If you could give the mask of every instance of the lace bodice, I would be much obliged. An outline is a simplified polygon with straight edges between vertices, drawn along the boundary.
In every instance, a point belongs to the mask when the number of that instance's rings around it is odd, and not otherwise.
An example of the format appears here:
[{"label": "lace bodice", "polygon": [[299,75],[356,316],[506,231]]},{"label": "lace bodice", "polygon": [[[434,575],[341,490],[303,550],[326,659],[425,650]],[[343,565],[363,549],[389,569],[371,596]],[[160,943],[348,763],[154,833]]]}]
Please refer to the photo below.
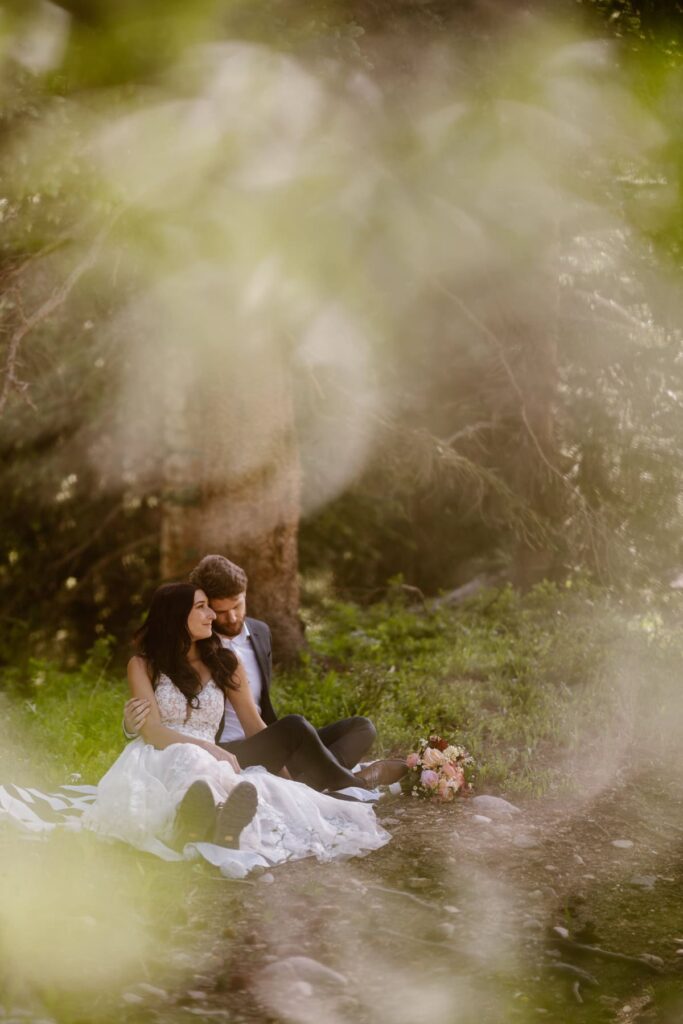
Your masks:
[{"label": "lace bodice", "polygon": [[195,708],[189,706],[186,698],[167,676],[161,674],[155,693],[162,724],[186,735],[213,742],[224,712],[225,698],[218,686],[210,679],[198,695],[199,706]]}]

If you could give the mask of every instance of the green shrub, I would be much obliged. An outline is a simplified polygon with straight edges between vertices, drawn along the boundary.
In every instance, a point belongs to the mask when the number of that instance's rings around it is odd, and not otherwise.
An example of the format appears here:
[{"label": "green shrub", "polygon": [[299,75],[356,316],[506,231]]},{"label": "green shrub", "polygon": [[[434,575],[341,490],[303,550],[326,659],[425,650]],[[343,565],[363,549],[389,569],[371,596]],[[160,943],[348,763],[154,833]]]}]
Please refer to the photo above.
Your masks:
[{"label": "green shrub", "polygon": [[[673,705],[683,644],[683,632],[676,622],[676,603],[655,608],[643,600],[637,609],[627,609],[612,594],[587,586],[558,587],[545,583],[523,597],[508,587],[484,593],[456,609],[413,610],[396,601],[364,609],[348,604],[329,605],[309,627],[309,649],[297,668],[276,677],[272,696],[280,714],[299,712],[318,725],[359,713],[371,717],[379,730],[377,753],[407,752],[420,737],[434,730],[468,747],[478,761],[480,786],[535,793],[566,783],[566,758],[598,743],[620,714],[637,723],[642,743],[661,744],[662,711]],[[123,679],[110,668],[111,641],[99,641],[79,669],[67,672],[46,661],[31,660],[28,672],[6,670],[1,679],[9,701],[8,714],[36,759],[60,782],[76,771],[87,781],[96,781],[122,749],[121,714],[127,691]]]}]

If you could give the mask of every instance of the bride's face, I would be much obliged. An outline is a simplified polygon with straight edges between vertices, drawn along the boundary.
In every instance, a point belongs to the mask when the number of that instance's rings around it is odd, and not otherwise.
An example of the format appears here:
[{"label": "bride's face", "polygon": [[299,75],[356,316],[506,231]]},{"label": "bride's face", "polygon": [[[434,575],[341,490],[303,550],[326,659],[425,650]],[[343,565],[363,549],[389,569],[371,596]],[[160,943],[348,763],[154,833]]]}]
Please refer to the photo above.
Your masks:
[{"label": "bride's face", "polygon": [[206,594],[201,590],[195,590],[193,607],[187,619],[187,627],[191,637],[194,641],[208,638],[211,634],[213,621],[216,617],[215,612],[210,608]]}]

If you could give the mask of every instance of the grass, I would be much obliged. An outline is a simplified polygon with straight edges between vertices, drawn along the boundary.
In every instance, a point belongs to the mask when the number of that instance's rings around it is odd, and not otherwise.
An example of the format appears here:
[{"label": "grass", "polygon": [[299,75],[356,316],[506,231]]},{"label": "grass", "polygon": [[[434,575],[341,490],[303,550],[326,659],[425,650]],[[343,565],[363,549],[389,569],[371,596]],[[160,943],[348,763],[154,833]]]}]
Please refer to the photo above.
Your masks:
[{"label": "grass", "polygon": [[[202,864],[169,864],[87,834],[57,833],[45,844],[0,831],[0,932],[6,935],[0,977],[4,1003],[65,1024],[184,1020],[205,1005],[223,1019],[260,1021],[273,1018],[253,1003],[252,975],[264,962],[292,951],[314,956],[346,973],[348,959],[361,1009],[339,1019],[399,1019],[384,1010],[388,985],[373,958],[379,933],[398,1002],[418,1000],[408,1016],[419,1022],[434,1014],[424,996],[425,984],[453,1010],[453,1020],[536,1020],[539,1007],[559,1020],[598,1024],[614,1020],[614,1006],[645,992],[651,981],[599,966],[602,987],[579,1006],[563,980],[550,975],[541,932],[525,932],[520,916],[532,911],[542,923],[557,924],[572,895],[582,915],[591,917],[604,947],[667,954],[680,910],[680,873],[663,839],[678,808],[678,788],[664,800],[664,772],[655,772],[655,791],[630,786],[623,807],[606,791],[597,809],[586,794],[587,817],[569,816],[572,800],[547,802],[557,809],[545,828],[532,800],[524,805],[523,828],[535,827],[543,852],[518,850],[501,839],[489,844],[463,804],[449,808],[398,799],[379,813],[402,815],[392,843],[364,861],[324,866],[303,862],[276,873],[269,886],[255,879],[231,886]],[[554,794],[581,784],[567,766],[593,758],[602,769],[615,751],[609,783],[616,792],[623,762],[677,753],[683,715],[677,689],[683,641],[676,595],[657,606],[644,596],[631,608],[610,592],[543,585],[523,597],[508,588],[483,593],[458,609],[412,610],[398,598],[368,609],[325,601],[308,609],[310,647],[298,668],[277,674],[273,698],[280,713],[301,712],[318,725],[354,713],[370,714],[378,728],[382,752],[403,751],[434,729],[470,748],[479,762],[478,789],[514,795]],[[2,674],[3,742],[0,747],[2,781],[41,785],[64,782],[77,772],[84,782],[96,782],[124,746],[120,725],[126,686],[111,643],[102,641],[77,670],[33,659]],[[442,943],[433,930],[445,920],[441,904],[462,906],[455,937]],[[673,1020],[679,1008],[678,976],[656,978],[658,1006],[670,998]],[[627,878],[635,871],[662,875],[654,895],[630,891]],[[636,841],[633,864],[609,844],[625,827]],[[363,969],[363,935],[374,953]],[[455,1012],[469,991],[474,1009]],[[545,864],[560,866],[548,887]],[[193,1004],[197,989],[206,991],[205,1003]],[[414,878],[430,887],[412,893]],[[499,1015],[486,1015],[487,998]],[[655,837],[661,856],[650,855]],[[574,850],[584,857],[577,869]]]},{"label": "grass", "polygon": [[460,608],[417,613],[395,603],[364,610],[350,605],[334,605],[309,628],[312,650],[301,668],[280,680],[277,696],[280,709],[301,712],[317,724],[352,713],[368,714],[376,723],[383,752],[407,751],[420,736],[436,731],[469,748],[480,764],[479,784],[515,793],[541,793],[567,784],[566,759],[596,747],[603,751],[607,732],[648,728],[657,744],[658,712],[674,703],[683,638],[672,607],[656,613],[647,605],[628,610],[619,598],[586,585],[561,588],[544,583],[523,597],[509,588],[486,592]]},{"label": "grass", "polygon": [[[615,595],[583,585],[563,588],[544,583],[523,597],[508,587],[486,592],[457,609],[413,610],[398,599],[364,609],[354,605],[326,602],[309,611],[309,648],[297,669],[277,673],[272,695],[279,713],[300,712],[318,726],[352,714],[368,714],[378,727],[380,753],[405,752],[423,735],[436,731],[469,748],[479,763],[479,785],[505,792],[539,794],[567,784],[566,759],[594,747],[604,748],[606,734],[651,730],[651,742],[661,744],[661,712],[678,714],[675,688],[683,645],[683,631],[676,622],[677,605],[654,608],[646,600],[629,609]],[[127,693],[123,672],[116,668],[111,641],[100,641],[80,668],[68,671],[49,661],[30,660],[25,668],[7,669],[0,678],[12,733],[21,738],[12,756],[13,781],[36,781],[38,776],[64,782],[76,772],[86,782],[96,782],[122,749],[121,712]]]}]

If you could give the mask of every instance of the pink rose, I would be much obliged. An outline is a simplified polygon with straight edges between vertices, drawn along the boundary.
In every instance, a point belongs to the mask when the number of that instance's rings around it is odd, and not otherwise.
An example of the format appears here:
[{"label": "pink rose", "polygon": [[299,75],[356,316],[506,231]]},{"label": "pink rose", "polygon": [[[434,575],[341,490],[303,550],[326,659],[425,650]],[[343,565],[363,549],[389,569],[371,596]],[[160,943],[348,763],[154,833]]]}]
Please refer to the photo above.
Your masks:
[{"label": "pink rose", "polygon": [[423,764],[428,768],[437,768],[444,764],[444,756],[442,752],[433,748],[429,747],[424,752],[422,758]]},{"label": "pink rose", "polygon": [[413,769],[417,767],[420,761],[419,754],[417,753],[410,753],[406,759],[406,764],[409,769]]},{"label": "pink rose", "polygon": [[442,776],[446,778],[450,787],[455,791],[459,790],[465,783],[465,778],[463,769],[459,766],[455,766],[448,764],[443,766],[442,771]]},{"label": "pink rose", "polygon": [[435,771],[427,769],[422,771],[420,781],[423,786],[428,789],[435,789],[439,783],[439,779],[438,775]]}]

